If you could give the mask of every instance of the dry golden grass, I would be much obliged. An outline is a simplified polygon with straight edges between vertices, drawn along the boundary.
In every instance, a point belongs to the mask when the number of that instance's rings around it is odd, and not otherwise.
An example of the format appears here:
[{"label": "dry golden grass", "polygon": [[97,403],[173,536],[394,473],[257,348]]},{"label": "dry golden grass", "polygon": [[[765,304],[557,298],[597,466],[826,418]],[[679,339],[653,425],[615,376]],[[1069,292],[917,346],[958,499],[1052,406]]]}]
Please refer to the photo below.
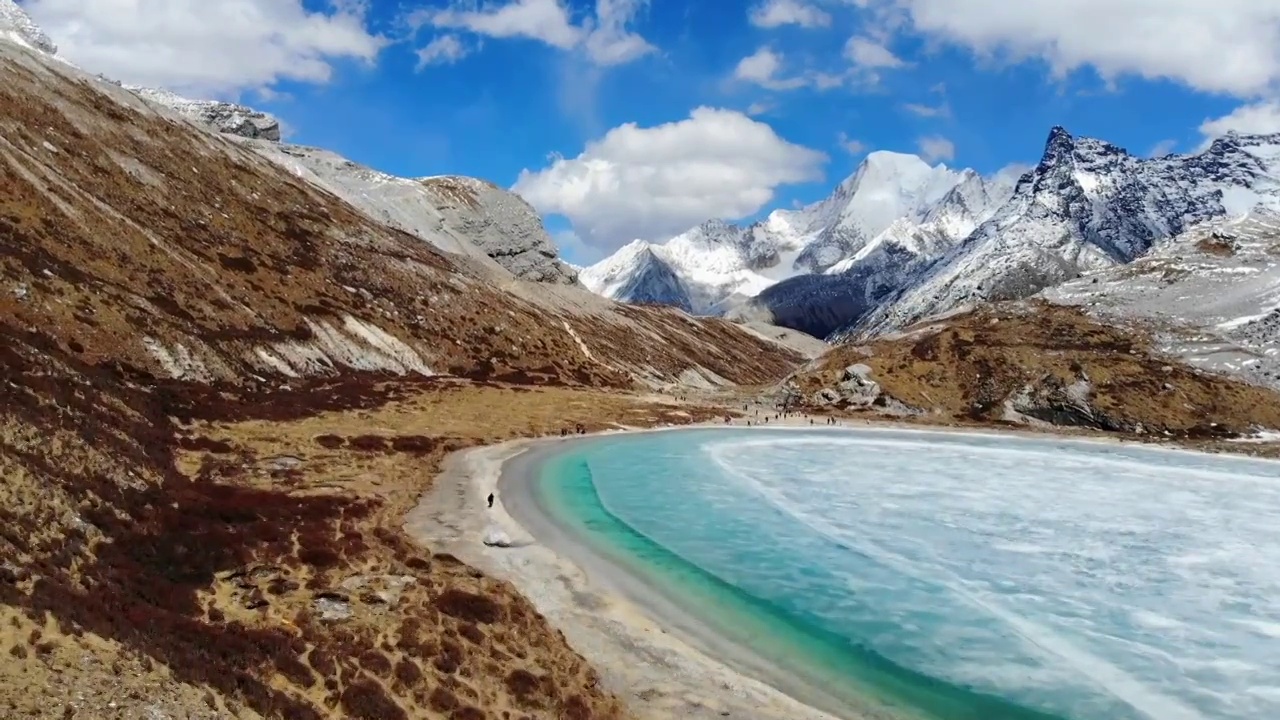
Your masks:
[{"label": "dry golden grass", "polygon": [[[363,387],[371,401],[350,409],[308,410],[293,396],[295,419],[280,419],[273,400],[203,406],[212,418],[238,407],[249,415],[238,422],[193,419],[180,430],[172,466],[201,492],[165,526],[124,536],[85,510],[75,487],[39,489],[32,479],[7,474],[4,487],[31,493],[54,512],[33,516],[18,508],[11,516],[23,528],[39,524],[66,534],[69,525],[88,523],[103,543],[128,543],[136,558],[169,551],[144,547],[189,541],[177,532],[205,536],[190,547],[223,560],[215,573],[186,579],[192,602],[187,616],[181,602],[148,598],[181,592],[143,569],[117,599],[94,598],[75,589],[119,570],[89,543],[72,551],[57,543],[33,552],[35,571],[21,575],[4,599],[12,607],[49,608],[46,634],[32,638],[29,627],[40,614],[10,612],[17,629],[2,636],[19,651],[0,657],[0,707],[20,709],[25,717],[61,717],[66,705],[41,699],[81,690],[84,708],[112,717],[140,712],[157,698],[195,714],[214,708],[240,716],[311,717],[611,718],[625,715],[620,703],[598,687],[595,673],[511,586],[486,577],[451,558],[411,544],[399,529],[405,514],[429,484],[446,452],[471,445],[584,428],[686,423],[720,415],[723,411],[612,393],[441,381],[391,394]],[[112,690],[112,667],[138,667],[135,698]],[[97,657],[76,672],[38,647],[52,637],[67,657]],[[116,611],[153,623],[138,633],[98,614]],[[204,529],[210,512],[237,527],[230,537]],[[236,488],[253,507],[211,501]],[[68,445],[87,470],[107,460]],[[241,647],[264,649],[260,660],[226,655]],[[40,559],[70,553],[76,558],[67,569]],[[325,608],[340,607],[349,618],[325,620]],[[316,392],[316,402],[333,404],[333,387]],[[39,589],[57,576],[61,590]],[[298,509],[276,514],[270,506]]]}]

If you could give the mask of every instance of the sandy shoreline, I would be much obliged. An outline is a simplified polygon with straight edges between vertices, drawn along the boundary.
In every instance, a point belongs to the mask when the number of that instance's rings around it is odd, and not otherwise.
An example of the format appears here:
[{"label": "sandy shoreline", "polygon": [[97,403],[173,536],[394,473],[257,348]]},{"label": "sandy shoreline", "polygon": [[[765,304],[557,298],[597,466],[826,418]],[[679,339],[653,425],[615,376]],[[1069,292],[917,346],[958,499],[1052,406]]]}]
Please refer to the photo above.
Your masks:
[{"label": "sandy shoreline", "polygon": [[[622,432],[663,432],[698,428],[748,430],[740,424],[709,423],[679,427],[611,431],[595,435],[520,440],[458,452],[446,458],[441,475],[406,519],[406,531],[415,539],[439,551],[449,552],[491,575],[512,582],[601,674],[607,688],[621,696],[635,715],[644,718],[702,718],[747,717],[765,720],[871,720],[884,714],[850,708],[847,701],[837,699],[713,631],[646,583],[570,537],[541,511],[532,491],[531,475],[547,456],[563,452],[568,444],[587,442]],[[906,423],[852,421],[838,427],[810,425],[807,418],[797,417],[752,427],[767,430],[892,430],[1028,437],[1125,444],[1117,438],[1088,438],[1031,431],[923,427]],[[502,528],[514,542],[515,548],[489,548],[481,543],[487,529]],[[486,508],[485,497],[496,489],[498,498],[493,509]],[[715,658],[733,658],[730,664]]]},{"label": "sandy shoreline", "polygon": [[[871,718],[867,715],[832,715],[800,702],[777,688],[783,688],[813,704],[839,707],[839,701],[824,697],[765,661],[718,637],[661,595],[568,538],[536,509],[526,475],[547,455],[564,450],[564,444],[599,439],[600,434],[574,437],[521,440],[462,451],[447,458],[440,476],[406,519],[405,529],[414,539],[451,554],[494,576],[512,582],[566,637],[600,673],[607,688],[620,695],[634,714],[642,718],[758,718],[762,720],[825,720]],[[487,528],[504,528],[517,547],[489,548],[481,543]],[[713,658],[728,655],[751,667],[748,675]],[[485,496],[498,487],[498,500],[492,510],[485,508]],[[809,429],[807,420],[785,423],[789,427]]]}]

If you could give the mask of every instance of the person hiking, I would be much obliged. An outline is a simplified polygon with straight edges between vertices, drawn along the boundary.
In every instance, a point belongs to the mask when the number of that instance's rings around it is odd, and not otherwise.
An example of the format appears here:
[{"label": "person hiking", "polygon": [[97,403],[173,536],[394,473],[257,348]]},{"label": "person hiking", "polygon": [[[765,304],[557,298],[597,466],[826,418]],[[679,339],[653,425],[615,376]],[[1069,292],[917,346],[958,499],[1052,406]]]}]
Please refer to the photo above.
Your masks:
[{"label": "person hiking", "polygon": [[492,493],[490,493],[487,498],[488,506],[490,508],[492,508],[495,500],[495,495]]}]

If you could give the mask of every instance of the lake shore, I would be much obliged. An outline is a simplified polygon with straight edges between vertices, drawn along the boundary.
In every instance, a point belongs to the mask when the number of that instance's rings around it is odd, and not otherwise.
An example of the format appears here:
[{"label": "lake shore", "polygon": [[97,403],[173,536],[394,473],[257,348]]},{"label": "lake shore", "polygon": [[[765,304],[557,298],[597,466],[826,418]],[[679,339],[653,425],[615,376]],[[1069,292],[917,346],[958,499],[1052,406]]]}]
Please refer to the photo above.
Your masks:
[{"label": "lake shore", "polygon": [[[763,720],[878,720],[876,714],[831,714],[818,707],[841,707],[840,702],[723,638],[640,580],[577,542],[542,512],[533,496],[533,475],[546,457],[568,450],[567,444],[588,442],[623,431],[591,435],[516,441],[458,452],[446,459],[441,475],[406,519],[406,531],[416,540],[514,584],[600,673],[607,687],[620,695],[637,718],[759,718]],[[491,528],[502,528],[515,546],[497,549],[483,545],[484,534]],[[793,418],[766,426],[810,429],[807,419]],[[627,432],[661,432],[724,425],[709,424]],[[486,495],[497,490],[494,508],[486,508]],[[733,667],[716,658],[734,657]]]},{"label": "lake shore", "polygon": [[[549,457],[571,450],[571,446],[626,432],[667,432],[701,428],[746,430],[738,421],[729,426],[718,422],[665,428],[616,430],[594,435],[519,440],[457,452],[446,459],[441,475],[406,519],[406,531],[416,540],[514,584],[600,673],[607,688],[621,696],[637,718],[705,718],[736,717],[811,720],[888,718],[885,713],[854,708],[737,643],[729,641],[636,576],[571,535],[541,508],[533,490],[537,471]],[[811,424],[806,416],[793,416],[754,428],[807,430],[894,429],[945,433],[1056,438],[1086,442],[1121,443],[1119,439],[1000,429],[922,427],[911,423],[844,421],[839,427]],[[487,547],[482,542],[487,531],[498,527],[514,542],[510,548]],[[496,491],[495,507],[486,508],[486,495]]]}]

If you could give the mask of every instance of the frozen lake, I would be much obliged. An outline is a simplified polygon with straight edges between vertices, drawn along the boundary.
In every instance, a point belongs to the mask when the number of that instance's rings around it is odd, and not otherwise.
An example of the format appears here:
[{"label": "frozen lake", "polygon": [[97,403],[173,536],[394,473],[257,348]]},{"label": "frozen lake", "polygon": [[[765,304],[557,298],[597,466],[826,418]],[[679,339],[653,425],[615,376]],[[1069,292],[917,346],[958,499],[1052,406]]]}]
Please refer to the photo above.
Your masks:
[{"label": "frozen lake", "polygon": [[[1280,717],[1280,463],[1154,449],[1063,440],[897,430],[785,431],[716,430],[624,435],[583,445],[571,453],[583,471],[577,478],[618,528],[598,532],[620,536],[622,526],[769,608],[771,632],[807,634],[848,654],[850,673],[899,702],[912,703],[913,693],[930,696],[924,717],[971,718],[991,697],[1010,704],[1009,716],[1173,720]],[[689,602],[715,603],[705,592],[688,594]]]}]

